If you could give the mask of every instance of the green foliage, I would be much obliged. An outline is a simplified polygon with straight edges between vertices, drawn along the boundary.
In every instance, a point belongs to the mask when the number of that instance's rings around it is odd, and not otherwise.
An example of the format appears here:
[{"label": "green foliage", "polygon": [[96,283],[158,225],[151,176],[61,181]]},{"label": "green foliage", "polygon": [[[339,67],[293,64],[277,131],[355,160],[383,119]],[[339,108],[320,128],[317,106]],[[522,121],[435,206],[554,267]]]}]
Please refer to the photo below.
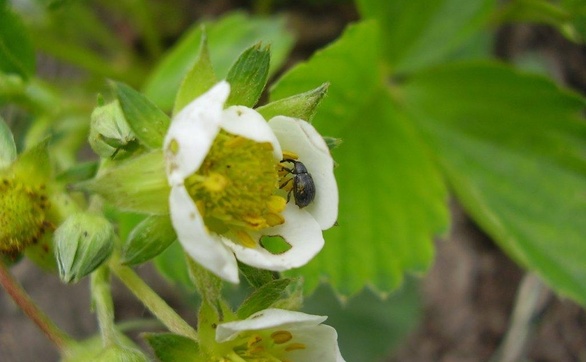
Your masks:
[{"label": "green foliage", "polygon": [[[246,49],[260,41],[266,44],[271,44],[271,62],[268,75],[275,73],[285,60],[293,44],[293,37],[285,29],[285,18],[265,18],[251,17],[239,12],[234,12],[214,22],[205,24],[213,68],[219,79],[225,78],[234,60]],[[177,43],[165,56],[148,78],[143,88],[145,94],[157,104],[162,110],[170,110],[174,104],[174,100],[182,80],[187,72],[191,69],[197,58],[202,29],[201,25],[197,24],[180,39]]]},{"label": "green foliage", "polygon": [[586,304],[586,266],[584,259],[586,248],[582,240],[586,230],[583,220],[586,216],[586,204],[582,192],[586,186],[586,162],[583,156],[586,148],[586,125],[581,114],[586,102],[583,98],[559,88],[544,78],[521,74],[499,64],[475,63],[448,66],[430,70],[413,77],[405,84],[402,94],[413,118],[425,135],[432,152],[436,156],[455,192],[465,207],[480,225],[520,264],[536,272],[558,292]]},{"label": "green foliage", "polygon": [[447,228],[447,193],[437,171],[424,152],[421,141],[411,125],[391,103],[383,84],[383,78],[379,70],[377,24],[371,21],[350,27],[338,41],[315,55],[309,62],[296,67],[279,80],[271,94],[271,101],[306,90],[328,81],[332,84],[314,119],[314,124],[322,134],[343,139],[344,145],[334,150],[333,156],[340,165],[336,170],[340,196],[338,225],[325,232],[326,246],[314,260],[294,274],[303,274],[309,291],[316,287],[322,275],[326,275],[336,290],[344,294],[354,294],[369,283],[382,291],[390,291],[400,285],[404,271],[424,272],[434,257],[431,237]]},{"label": "green foliage", "polygon": [[5,73],[13,73],[25,78],[33,75],[35,71],[35,54],[28,34],[20,17],[9,8],[7,3],[3,2],[0,5],[0,72]]},{"label": "green foliage", "polygon": [[199,347],[197,343],[191,339],[179,335],[168,333],[148,333],[144,335],[144,337],[152,348],[157,358],[160,362],[174,362],[178,361],[193,362],[198,362],[202,360],[198,356]]},{"label": "green foliage", "polygon": [[304,311],[312,314],[328,316],[326,323],[336,329],[342,354],[347,362],[384,361],[390,353],[401,347],[401,343],[417,326],[423,313],[419,285],[414,278],[408,278],[400,289],[381,299],[379,294],[367,288],[348,300],[339,300],[336,292],[326,285],[321,285],[304,303]]},{"label": "green foliage", "polygon": [[379,44],[383,50],[383,55],[387,64],[394,73],[409,73],[434,64],[445,62],[447,56],[472,35],[487,23],[494,7],[495,0],[441,0],[435,1],[411,0],[393,0],[389,1],[373,0],[356,0],[363,19],[376,19],[381,28],[381,36],[384,41]]}]

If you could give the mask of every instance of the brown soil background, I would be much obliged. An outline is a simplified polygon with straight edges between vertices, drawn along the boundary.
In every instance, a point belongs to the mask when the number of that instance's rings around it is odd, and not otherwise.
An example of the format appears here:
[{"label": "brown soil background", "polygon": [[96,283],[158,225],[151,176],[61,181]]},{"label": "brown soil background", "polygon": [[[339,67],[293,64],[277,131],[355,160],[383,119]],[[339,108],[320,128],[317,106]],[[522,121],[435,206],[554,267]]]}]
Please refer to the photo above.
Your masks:
[{"label": "brown soil background", "polygon": [[[424,302],[424,315],[420,325],[393,354],[387,361],[488,361],[502,341],[509,324],[516,293],[525,273],[506,256],[475,225],[454,202],[452,232],[447,240],[437,241],[437,257],[433,268],[423,279],[421,290]],[[549,294],[543,308],[533,324],[534,328],[527,345],[527,361],[586,361],[586,312],[577,305]],[[584,93],[586,89],[586,49],[568,42],[552,30],[544,27],[523,25],[506,27],[499,30],[496,54],[503,59],[512,59],[527,51],[538,52],[545,56],[552,72],[559,81]],[[56,277],[44,274],[26,260],[13,268],[13,272],[35,301],[63,328],[76,337],[88,336],[97,330],[97,325],[89,309],[90,302],[87,281],[74,286],[63,286]],[[306,58],[314,51],[336,38],[347,23],[357,19],[356,12],[350,3],[333,6],[294,6],[281,9],[289,15],[291,27],[297,32],[299,39],[289,64]],[[4,292],[0,292],[0,362],[57,361],[59,357],[51,344],[42,334],[12,303]],[[149,314],[122,286],[114,283],[114,292],[117,316],[121,319],[138,318]],[[141,273],[150,280],[150,284],[173,306],[188,316],[192,314],[177,291],[169,286],[149,268],[141,268]],[[248,7],[248,2],[222,0],[189,2],[183,4],[194,14],[214,16],[237,7]]]}]

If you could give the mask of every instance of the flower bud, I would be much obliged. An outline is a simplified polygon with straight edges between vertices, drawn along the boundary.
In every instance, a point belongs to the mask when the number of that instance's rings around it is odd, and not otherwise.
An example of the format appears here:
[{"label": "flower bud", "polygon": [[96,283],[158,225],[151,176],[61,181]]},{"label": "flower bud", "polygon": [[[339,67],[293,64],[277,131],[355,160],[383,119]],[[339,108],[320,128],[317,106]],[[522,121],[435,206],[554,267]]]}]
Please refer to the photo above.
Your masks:
[{"label": "flower bud", "polygon": [[105,105],[101,105],[95,108],[91,116],[91,123],[89,141],[90,145],[95,152],[102,157],[107,158],[122,158],[127,152],[136,148],[138,143],[124,116],[118,101],[117,100]]},{"label": "flower bud", "polygon": [[60,277],[64,283],[75,282],[93,271],[109,257],[113,249],[114,243],[114,231],[112,226],[108,220],[101,216],[89,213],[80,213],[68,217],[62,225],[56,230],[54,235],[55,251]]}]

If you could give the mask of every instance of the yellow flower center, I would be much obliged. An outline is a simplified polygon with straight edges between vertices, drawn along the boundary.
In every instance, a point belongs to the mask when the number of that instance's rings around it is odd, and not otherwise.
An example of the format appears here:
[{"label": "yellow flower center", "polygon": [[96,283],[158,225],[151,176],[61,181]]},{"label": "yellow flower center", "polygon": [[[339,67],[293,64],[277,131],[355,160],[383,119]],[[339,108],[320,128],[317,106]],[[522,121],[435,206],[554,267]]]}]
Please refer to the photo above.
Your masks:
[{"label": "yellow flower center", "polygon": [[0,178],[0,253],[13,254],[18,253],[28,246],[36,242],[50,225],[50,224],[45,218],[46,211],[49,207],[44,185],[37,187],[32,187],[12,179],[4,178]]},{"label": "yellow flower center", "polygon": [[232,233],[244,246],[253,247],[257,244],[247,232],[281,224],[285,221],[281,214],[286,205],[286,200],[279,194],[279,163],[274,160],[272,144],[265,142],[257,142],[222,131],[217,136],[199,170],[185,180],[186,188],[203,216],[206,225],[210,230],[220,234]]},{"label": "yellow flower center", "polygon": [[284,330],[244,332],[234,341],[228,342],[231,346],[230,352],[217,360],[224,362],[284,362],[291,361],[287,357],[289,352],[306,348],[305,344],[293,341],[294,336],[290,331]]}]

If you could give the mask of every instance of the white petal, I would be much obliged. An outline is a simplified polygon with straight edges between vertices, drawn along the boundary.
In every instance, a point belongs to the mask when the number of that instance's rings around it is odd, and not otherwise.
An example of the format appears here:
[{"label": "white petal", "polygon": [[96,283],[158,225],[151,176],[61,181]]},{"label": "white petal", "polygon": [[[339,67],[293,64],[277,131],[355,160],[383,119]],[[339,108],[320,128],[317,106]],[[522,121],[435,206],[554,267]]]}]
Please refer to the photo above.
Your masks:
[{"label": "white petal", "polygon": [[[223,81],[217,84],[208,91],[187,105],[173,119],[166,135],[163,148],[166,158],[168,180],[170,185],[181,184],[186,177],[197,171],[208,152],[220,128],[223,106],[230,92],[230,87],[227,82]],[[170,146],[172,141],[176,142],[179,148],[172,153]]]},{"label": "white petal", "polygon": [[303,343],[307,348],[288,352],[287,359],[293,361],[309,361],[332,362],[345,362],[340,352],[337,340],[337,332],[333,327],[325,325],[320,325],[310,328],[297,329],[293,328],[289,329],[293,336],[291,343]]},{"label": "white petal", "polygon": [[338,190],[333,170],[334,163],[326,143],[312,125],[302,120],[281,116],[276,116],[269,121],[269,125],[276,135],[283,150],[295,152],[299,157],[299,161],[303,162],[312,177],[316,187],[316,193],[314,201],[305,208],[317,221],[323,230],[327,229],[334,225],[337,219],[338,211]]},{"label": "white petal", "polygon": [[239,283],[237,263],[233,254],[225,245],[222,241],[220,237],[209,233],[206,228],[198,209],[183,185],[172,187],[170,195],[170,211],[172,223],[179,241],[186,252],[190,256],[198,263],[223,279],[233,283]]},{"label": "white petal", "polygon": [[245,320],[223,323],[219,325],[216,330],[216,341],[220,343],[234,339],[240,333],[244,331],[261,330],[272,328],[286,329],[297,328],[309,328],[317,326],[328,318],[328,317],[312,315],[300,312],[278,309],[267,309],[255,313]]},{"label": "white petal", "polygon": [[232,106],[223,111],[221,126],[225,131],[233,134],[238,135],[257,142],[270,142],[273,146],[273,151],[276,160],[280,161],[282,156],[282,151],[276,136],[263,117],[256,110],[243,106]]},{"label": "white petal", "polygon": [[284,224],[270,228],[264,229],[261,232],[249,233],[255,240],[259,241],[263,235],[272,236],[280,236],[292,247],[284,253],[278,254],[273,254],[259,245],[254,248],[245,247],[226,239],[226,244],[232,249],[235,254],[237,259],[246,264],[255,267],[275,271],[282,271],[303,266],[313,258],[322,248],[324,244],[323,234],[319,225],[311,215],[307,212],[290,203],[286,208],[282,214],[286,221]]}]

